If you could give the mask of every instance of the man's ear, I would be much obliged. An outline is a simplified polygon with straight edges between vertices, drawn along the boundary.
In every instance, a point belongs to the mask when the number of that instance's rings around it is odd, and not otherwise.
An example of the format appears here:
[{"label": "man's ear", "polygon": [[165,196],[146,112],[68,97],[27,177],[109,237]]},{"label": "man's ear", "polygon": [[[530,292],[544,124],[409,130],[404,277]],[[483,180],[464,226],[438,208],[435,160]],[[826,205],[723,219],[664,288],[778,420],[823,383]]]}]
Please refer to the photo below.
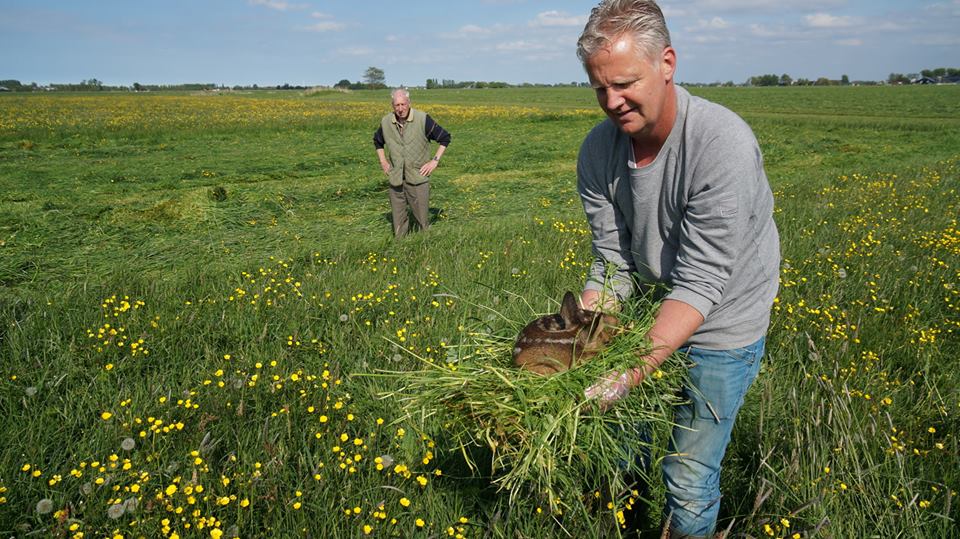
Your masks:
[{"label": "man's ear", "polygon": [[660,69],[665,81],[672,80],[676,70],[676,65],[677,59],[675,50],[671,47],[667,46],[662,52],[660,58]]}]

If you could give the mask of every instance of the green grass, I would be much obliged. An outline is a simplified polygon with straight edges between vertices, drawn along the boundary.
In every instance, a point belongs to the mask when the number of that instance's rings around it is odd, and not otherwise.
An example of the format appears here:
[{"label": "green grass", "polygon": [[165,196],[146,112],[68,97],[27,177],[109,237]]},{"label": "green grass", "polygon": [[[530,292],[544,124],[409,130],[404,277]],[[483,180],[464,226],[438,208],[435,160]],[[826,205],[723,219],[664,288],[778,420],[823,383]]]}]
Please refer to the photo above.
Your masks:
[{"label": "green grass", "polygon": [[[596,536],[615,528],[615,511],[599,507],[585,486],[583,511],[557,515],[534,498],[510,504],[484,474],[471,474],[454,440],[404,417],[396,401],[382,397],[398,387],[388,378],[354,375],[419,368],[418,356],[441,366],[473,350],[476,331],[509,339],[524,321],[553,309],[565,289],[578,290],[589,260],[589,237],[575,190],[575,160],[580,140],[600,117],[589,88],[414,91],[412,104],[430,112],[454,137],[432,184],[433,229],[397,242],[392,240],[385,183],[370,140],[378,118],[387,111],[387,92],[218,96],[0,96],[0,426],[6,438],[0,453],[0,534],[206,536],[212,528],[247,536],[364,536],[426,536],[511,537]],[[957,167],[960,156],[960,87],[692,89],[741,113],[758,135],[775,195],[785,263],[763,371],[747,398],[725,462],[721,525],[750,536],[956,537],[960,479],[958,345],[960,246]],[[137,510],[110,518],[109,508],[137,498]],[[42,499],[51,500],[51,512],[36,512]]]}]

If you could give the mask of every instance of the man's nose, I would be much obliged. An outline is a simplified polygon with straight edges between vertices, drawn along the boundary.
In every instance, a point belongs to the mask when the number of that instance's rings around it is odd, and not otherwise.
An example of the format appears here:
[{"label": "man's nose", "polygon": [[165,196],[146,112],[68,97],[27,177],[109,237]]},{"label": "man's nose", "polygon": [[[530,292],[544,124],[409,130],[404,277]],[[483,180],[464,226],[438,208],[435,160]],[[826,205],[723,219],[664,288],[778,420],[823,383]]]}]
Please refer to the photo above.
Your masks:
[{"label": "man's nose", "polygon": [[605,94],[606,108],[609,110],[617,110],[625,101],[621,92],[619,92],[614,89],[606,89]]}]

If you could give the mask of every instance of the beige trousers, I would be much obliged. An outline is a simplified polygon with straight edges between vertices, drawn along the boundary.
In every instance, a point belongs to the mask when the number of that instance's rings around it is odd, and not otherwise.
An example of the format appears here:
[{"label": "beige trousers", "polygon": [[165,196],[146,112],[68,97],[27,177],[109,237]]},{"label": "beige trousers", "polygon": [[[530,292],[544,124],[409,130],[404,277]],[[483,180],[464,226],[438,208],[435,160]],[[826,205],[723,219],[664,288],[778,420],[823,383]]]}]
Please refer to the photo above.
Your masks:
[{"label": "beige trousers", "polygon": [[429,226],[429,181],[416,185],[412,185],[405,182],[402,186],[389,186],[389,192],[392,214],[392,218],[395,237],[400,238],[406,235],[409,230],[408,206],[421,230],[427,230]]}]

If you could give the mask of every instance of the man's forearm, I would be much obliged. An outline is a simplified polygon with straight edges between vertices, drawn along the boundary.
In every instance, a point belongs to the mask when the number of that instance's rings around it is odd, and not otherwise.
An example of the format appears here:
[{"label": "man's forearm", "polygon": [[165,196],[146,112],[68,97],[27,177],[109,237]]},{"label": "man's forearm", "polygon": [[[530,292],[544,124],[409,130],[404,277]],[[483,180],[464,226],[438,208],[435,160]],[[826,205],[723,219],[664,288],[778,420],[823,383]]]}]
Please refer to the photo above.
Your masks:
[{"label": "man's forearm", "polygon": [[654,323],[647,335],[651,341],[652,351],[641,358],[646,364],[635,367],[632,379],[635,386],[645,377],[655,370],[673,353],[687,342],[704,321],[703,316],[693,307],[683,302],[675,300],[664,300],[655,316]]}]

